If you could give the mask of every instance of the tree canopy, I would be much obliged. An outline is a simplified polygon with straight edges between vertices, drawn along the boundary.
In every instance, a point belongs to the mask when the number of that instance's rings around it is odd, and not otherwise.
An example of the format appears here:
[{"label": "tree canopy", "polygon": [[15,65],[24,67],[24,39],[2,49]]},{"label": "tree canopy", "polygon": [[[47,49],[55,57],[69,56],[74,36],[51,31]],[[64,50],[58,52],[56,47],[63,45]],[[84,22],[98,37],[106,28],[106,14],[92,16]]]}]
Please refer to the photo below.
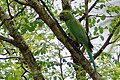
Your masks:
[{"label": "tree canopy", "polygon": [[[119,80],[120,78],[120,4],[120,0],[81,0],[81,2],[78,0],[2,0],[0,3],[0,60],[0,79],[7,80],[87,80],[91,79],[96,80]],[[85,49],[82,44],[79,44],[75,41],[74,41],[69,33],[68,29],[63,21],[60,21],[59,15],[61,11],[66,10],[71,10],[76,19],[78,19],[86,31],[93,45],[93,56],[95,60],[97,67],[97,72],[95,72],[87,54]]]}]

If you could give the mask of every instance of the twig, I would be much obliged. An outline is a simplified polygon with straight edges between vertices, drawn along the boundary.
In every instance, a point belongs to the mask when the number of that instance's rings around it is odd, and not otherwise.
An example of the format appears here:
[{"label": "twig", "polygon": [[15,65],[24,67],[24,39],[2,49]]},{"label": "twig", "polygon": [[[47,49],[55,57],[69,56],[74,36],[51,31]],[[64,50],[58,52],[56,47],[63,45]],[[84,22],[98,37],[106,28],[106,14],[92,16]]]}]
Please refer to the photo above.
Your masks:
[{"label": "twig", "polygon": [[62,6],[63,10],[70,10],[71,12],[72,8],[70,4],[72,0],[61,0],[62,2]]},{"label": "twig", "polygon": [[10,53],[8,49],[7,49],[3,43],[2,39],[0,42],[3,46],[7,53],[1,55],[4,55],[9,54],[10,56]]},{"label": "twig", "polygon": [[64,56],[66,57],[62,57],[62,59],[65,58],[72,57],[70,56]]},{"label": "twig", "polygon": [[22,78],[23,76],[25,80],[27,80],[27,79],[25,75],[26,72],[31,73],[26,69],[25,68],[23,65],[23,62],[21,60],[21,66],[24,71],[24,72],[21,76]]},{"label": "twig", "polygon": [[27,80],[26,76],[25,75],[26,71],[20,76],[22,77],[26,80]]},{"label": "twig", "polygon": [[26,7],[26,5],[14,16],[16,17],[21,13],[23,12]]},{"label": "twig", "polygon": [[[92,5],[88,11],[89,12],[92,10],[99,0],[96,0],[94,4]],[[81,22],[85,17],[85,13],[79,20]]]},{"label": "twig", "polygon": [[93,37],[89,40],[92,40],[98,38],[100,36],[96,36],[94,37]]},{"label": "twig", "polygon": [[[103,17],[99,15],[89,15],[89,17],[92,16],[99,17]],[[104,16],[107,17],[116,17],[118,15],[114,16]]]},{"label": "twig", "polygon": [[4,23],[6,20],[5,18],[1,23],[0,26],[1,27]]},{"label": "twig", "polygon": [[99,0],[96,0],[94,4],[90,7],[89,12],[94,8]]},{"label": "twig", "polygon": [[11,20],[18,16],[19,14],[23,12],[26,7],[26,5],[16,14],[14,15],[16,16],[12,16],[9,10],[8,10],[10,17],[11,18],[5,19],[3,20],[0,25],[1,27],[5,22],[7,20]]},{"label": "twig", "polygon": [[28,5],[30,4],[22,2],[18,0],[13,0],[22,5],[30,6]]},{"label": "twig", "polygon": [[119,26],[120,24],[120,20],[113,29],[112,32],[107,39],[104,44],[94,56],[94,59],[96,59],[102,52],[106,47],[106,46],[110,44],[109,42],[111,39],[114,33]]},{"label": "twig", "polygon": [[89,23],[88,10],[88,0],[85,0],[85,12],[86,24],[86,31],[88,35],[89,29]]},{"label": "twig", "polygon": [[[2,40],[0,40],[0,42],[3,46],[7,53],[1,55],[5,55],[8,54],[10,55],[11,54],[8,49],[10,48],[6,48],[6,46],[4,45]],[[13,54],[14,52],[15,54],[15,50],[13,49],[12,49],[10,50],[14,50]]]},{"label": "twig", "polygon": [[62,80],[64,80],[63,73],[62,64],[62,60],[61,56],[60,51],[59,49],[59,53],[60,63],[60,69]]},{"label": "twig", "polygon": [[[0,55],[4,55],[9,54],[10,55],[11,54],[8,47],[7,49],[4,44],[3,46],[7,53],[3,54]],[[14,51],[11,53],[14,54],[15,52],[15,50],[13,49],[9,49]]]},{"label": "twig", "polygon": [[109,44],[115,43],[120,37],[120,35],[113,41],[109,42]]},{"label": "twig", "polygon": [[10,57],[4,58],[0,58],[0,59],[4,60],[9,59],[14,59],[15,58],[22,59],[24,57],[12,56]]},{"label": "twig", "polygon": [[10,10],[10,5],[13,1],[12,0],[9,4],[8,0],[6,0],[7,5],[8,9],[8,12],[11,19],[13,18],[13,17]]}]

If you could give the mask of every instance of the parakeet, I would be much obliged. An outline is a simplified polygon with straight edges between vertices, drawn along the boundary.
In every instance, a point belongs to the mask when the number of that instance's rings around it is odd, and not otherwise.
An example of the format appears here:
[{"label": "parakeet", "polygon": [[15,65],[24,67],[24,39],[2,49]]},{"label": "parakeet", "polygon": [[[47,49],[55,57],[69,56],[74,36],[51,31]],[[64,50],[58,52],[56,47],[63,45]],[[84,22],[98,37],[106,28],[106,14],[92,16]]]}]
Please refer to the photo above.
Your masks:
[{"label": "parakeet", "polygon": [[63,10],[60,14],[60,20],[61,20],[65,21],[66,25],[67,26],[71,36],[72,36],[74,40],[80,43],[82,43],[88,53],[89,56],[91,61],[92,61],[95,72],[96,71],[96,67],[93,56],[92,55],[92,50],[93,46],[90,41],[88,36],[87,35],[86,31],[85,30],[82,26],[80,22],[77,20],[76,20],[71,11],[67,10]]}]

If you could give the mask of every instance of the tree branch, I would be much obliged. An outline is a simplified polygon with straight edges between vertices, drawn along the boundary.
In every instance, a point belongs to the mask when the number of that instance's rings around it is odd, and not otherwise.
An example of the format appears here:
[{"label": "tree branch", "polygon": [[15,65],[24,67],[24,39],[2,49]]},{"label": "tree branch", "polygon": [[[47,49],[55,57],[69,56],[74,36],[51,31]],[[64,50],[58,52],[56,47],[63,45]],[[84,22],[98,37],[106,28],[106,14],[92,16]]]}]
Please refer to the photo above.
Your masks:
[{"label": "tree branch", "polygon": [[[96,0],[93,5],[92,5],[88,11],[89,12],[94,8],[99,0]],[[81,22],[85,17],[85,13],[79,20]]]},{"label": "tree branch", "polygon": [[2,20],[1,24],[0,22],[0,27],[3,25],[6,20],[5,18],[4,20]]},{"label": "tree branch", "polygon": [[109,42],[111,39],[113,35],[116,30],[120,25],[120,20],[113,29],[109,36],[105,42],[104,44],[94,56],[94,59],[96,59],[102,52],[106,47],[106,46],[110,44],[110,42]]},{"label": "tree branch", "polygon": [[10,17],[11,18],[4,18],[1,23],[0,26],[0,27],[4,24],[6,20],[11,20],[18,16],[19,14],[23,12],[26,7],[26,5],[14,16],[12,16],[9,9],[8,10]]},{"label": "tree branch", "polygon": [[115,43],[120,37],[120,35],[118,35],[118,37],[113,41],[109,42],[109,44]]},{"label": "tree branch", "polygon": [[96,0],[94,4],[90,7],[89,12],[94,8],[99,0]]},{"label": "tree branch", "polygon": [[19,58],[17,59],[22,59],[24,57],[12,56],[10,57],[4,58],[0,58],[1,60],[12,59]]},{"label": "tree branch", "polygon": [[72,57],[76,59],[78,61],[79,65],[82,65],[83,67],[87,72],[87,74],[88,72],[90,76],[95,80],[101,80],[101,78],[99,74],[94,71],[90,63],[84,56],[80,50],[78,49],[77,48],[72,41],[68,38],[66,34],[61,27],[62,26],[58,26],[56,22],[51,17],[44,8],[44,6],[43,6],[36,1],[38,0],[28,0],[28,4],[37,12],[40,18],[41,19],[46,23],[56,36],[58,39],[58,40],[62,42],[69,51],[71,53]]},{"label": "tree branch", "polygon": [[[89,17],[92,16],[99,17],[103,17],[99,15],[89,15]],[[118,15],[114,16],[104,16],[107,17],[116,17]]]},{"label": "tree branch", "polygon": [[[11,40],[4,38],[1,36],[1,39],[12,43],[14,46],[18,47],[24,58],[31,71],[32,74],[33,72],[33,76],[35,80],[44,80],[44,78],[42,74],[41,69],[37,64],[35,59],[31,51],[26,43],[20,33],[16,31],[14,27],[14,23],[10,20],[6,20],[8,21],[4,22],[5,25],[8,30],[11,37],[13,37],[14,41],[15,42],[11,42]],[[5,10],[2,10],[1,6],[0,8],[0,20],[8,19],[10,17],[3,11]]]},{"label": "tree branch", "polygon": [[89,31],[89,23],[88,10],[88,0],[84,0],[85,2],[85,12],[86,24],[86,30],[88,34]]},{"label": "tree branch", "polygon": [[[79,66],[80,66],[84,67],[82,68],[86,70],[87,73],[88,71],[88,73],[91,77],[96,80],[95,77],[96,76],[92,77],[93,75],[89,74],[88,70],[87,70],[84,68],[88,67],[86,66],[81,63],[81,59],[79,62],[78,58],[75,57],[80,56],[80,58],[83,58],[84,57],[83,53],[79,50],[73,42],[72,40],[71,42],[70,38],[68,41],[71,45],[72,43],[73,48],[78,52],[76,54],[71,53],[74,63],[79,64]],[[62,0],[62,6],[63,4],[62,8],[63,6],[63,10],[67,10],[66,9],[71,11],[71,6],[68,0]],[[98,75],[96,77],[98,80],[102,78],[96,73],[94,73]],[[82,63],[89,64],[91,63],[89,62],[87,62],[87,63],[82,60],[84,62]],[[66,6],[65,5],[67,5],[67,8],[65,8]],[[90,65],[88,66],[90,67],[92,66]],[[69,48],[68,50],[70,51]],[[89,26],[88,24],[87,26]],[[65,4],[65,3],[66,3],[67,4]],[[68,9],[68,7],[69,7],[69,8]],[[69,40],[70,40],[70,41],[69,42]],[[83,48],[83,50],[84,50],[84,49]],[[77,54],[78,53],[78,56]],[[92,70],[91,69],[91,71],[92,71]]]},{"label": "tree branch", "polygon": [[0,40],[2,40],[12,44],[14,44],[14,40],[4,37],[0,35]]},{"label": "tree branch", "polygon": [[29,3],[25,3],[18,0],[13,0],[22,5],[30,6],[27,4]]},{"label": "tree branch", "polygon": [[60,59],[60,69],[62,80],[64,80],[63,73],[62,64],[62,60],[60,52],[60,49],[58,54]]},{"label": "tree branch", "polygon": [[8,11],[10,18],[13,18],[12,13],[11,15],[10,6],[9,8],[10,4],[14,1],[11,1],[9,4],[8,0],[6,0],[7,5],[8,9]]},{"label": "tree branch", "polygon": [[[56,18],[54,17],[53,13],[52,13],[44,2],[43,0],[40,0],[43,5],[47,10],[50,15],[54,20],[57,24],[57,25],[59,28],[60,30],[61,28],[59,27],[61,27],[58,22]],[[61,30],[61,31],[62,31],[63,30]],[[63,31],[63,33],[64,33],[64,32]]]},{"label": "tree branch", "polygon": [[6,45],[4,45],[2,40],[0,40],[0,42],[3,46],[7,53],[3,54],[0,55],[4,55],[9,54],[10,56],[10,54],[9,50],[4,46]]},{"label": "tree branch", "polygon": [[19,14],[23,12],[26,7],[26,5],[18,12],[17,13],[14,17],[14,18],[18,16]]},{"label": "tree branch", "polygon": [[72,0],[61,0],[62,2],[62,6],[63,10],[70,10],[71,12],[72,8],[70,4]]},{"label": "tree branch", "polygon": [[22,60],[21,62],[21,66],[24,71],[24,73],[20,76],[22,77],[26,80],[27,80],[27,77],[25,75],[26,72],[30,73],[24,66]]}]

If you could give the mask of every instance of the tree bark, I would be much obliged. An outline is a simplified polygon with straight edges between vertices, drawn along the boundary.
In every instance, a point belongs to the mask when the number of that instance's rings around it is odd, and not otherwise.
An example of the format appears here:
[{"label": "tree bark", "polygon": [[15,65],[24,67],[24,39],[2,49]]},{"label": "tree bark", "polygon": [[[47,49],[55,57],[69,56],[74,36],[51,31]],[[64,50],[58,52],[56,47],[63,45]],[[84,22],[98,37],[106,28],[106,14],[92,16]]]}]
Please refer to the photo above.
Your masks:
[{"label": "tree bark", "polygon": [[41,69],[37,64],[35,59],[31,51],[28,46],[19,32],[16,32],[15,27],[14,29],[14,24],[12,20],[6,20],[7,19],[10,17],[3,11],[5,10],[2,10],[1,6],[0,8],[0,20],[3,21],[5,20],[5,22],[4,23],[9,32],[10,35],[13,39],[6,38],[0,37],[3,41],[6,41],[12,44],[17,47],[18,47],[24,58],[31,71],[31,72],[33,75],[34,80],[44,80],[44,78],[42,74]]},{"label": "tree bark", "polygon": [[74,42],[73,44],[69,39],[69,37],[68,39],[65,33],[62,29],[53,19],[52,17],[51,19],[51,17],[44,8],[41,4],[39,4],[37,0],[28,0],[28,4],[37,12],[40,18],[41,19],[47,24],[56,36],[58,39],[58,40],[62,42],[69,51],[71,53],[72,57],[76,59],[77,60],[79,65],[82,65],[83,69],[87,70],[86,71],[90,76],[93,80],[102,80],[101,76],[96,72],[94,71],[90,63],[84,56],[80,50],[78,50],[76,46],[73,46]]}]

